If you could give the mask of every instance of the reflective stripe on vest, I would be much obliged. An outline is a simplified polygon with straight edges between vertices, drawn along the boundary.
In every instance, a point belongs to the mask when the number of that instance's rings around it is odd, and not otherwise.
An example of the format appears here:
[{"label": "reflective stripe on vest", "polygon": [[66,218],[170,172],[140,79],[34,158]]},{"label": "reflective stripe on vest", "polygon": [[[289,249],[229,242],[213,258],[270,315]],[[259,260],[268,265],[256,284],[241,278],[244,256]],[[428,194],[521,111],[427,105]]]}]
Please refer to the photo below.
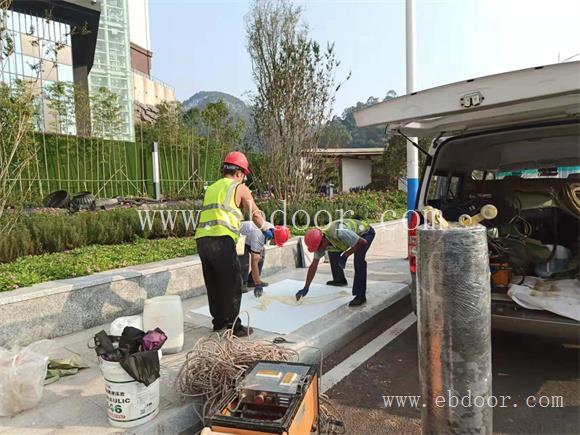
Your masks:
[{"label": "reflective stripe on vest", "polygon": [[345,219],[329,223],[329,226],[322,232],[332,245],[328,250],[336,252],[343,252],[349,249],[350,247],[343,243],[338,237],[338,232],[341,228],[351,230],[360,236],[370,230],[370,225],[364,221],[353,219]]},{"label": "reflective stripe on vest", "polygon": [[240,226],[243,215],[235,203],[235,193],[238,183],[231,179],[223,178],[208,187],[204,198],[204,202],[201,210],[199,222],[196,231],[195,238],[229,236],[236,242],[239,236]]},{"label": "reflective stripe on vest", "polygon": [[240,211],[239,209],[223,205],[224,204],[211,204],[202,207],[202,211],[214,209],[218,209],[223,210],[229,212],[233,214],[239,219],[243,219],[243,215]]}]

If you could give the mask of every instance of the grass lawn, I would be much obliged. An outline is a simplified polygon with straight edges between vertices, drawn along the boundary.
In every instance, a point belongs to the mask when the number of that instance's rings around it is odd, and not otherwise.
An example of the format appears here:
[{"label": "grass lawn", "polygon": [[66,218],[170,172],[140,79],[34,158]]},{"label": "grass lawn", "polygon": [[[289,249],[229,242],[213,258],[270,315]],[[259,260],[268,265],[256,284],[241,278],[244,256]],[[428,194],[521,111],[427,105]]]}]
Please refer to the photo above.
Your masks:
[{"label": "grass lawn", "polygon": [[5,291],[53,280],[89,275],[96,272],[191,255],[196,254],[196,245],[192,236],[184,238],[173,238],[150,240],[140,239],[135,242],[116,245],[94,245],[63,252],[21,257],[12,262],[0,264],[0,291]]}]

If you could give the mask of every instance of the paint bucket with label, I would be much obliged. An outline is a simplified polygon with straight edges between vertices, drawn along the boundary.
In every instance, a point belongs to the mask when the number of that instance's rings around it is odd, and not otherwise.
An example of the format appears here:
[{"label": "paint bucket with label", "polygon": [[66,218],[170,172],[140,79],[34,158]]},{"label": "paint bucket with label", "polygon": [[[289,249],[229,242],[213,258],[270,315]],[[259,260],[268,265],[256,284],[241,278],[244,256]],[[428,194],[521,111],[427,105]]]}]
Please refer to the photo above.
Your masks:
[{"label": "paint bucket with label", "polygon": [[110,362],[100,358],[100,365],[101,371],[105,380],[105,385],[108,407],[107,413],[109,422],[112,426],[126,428],[132,427],[143,424],[153,419],[157,414],[159,409],[160,393],[160,379],[147,386],[133,379],[123,368],[118,362]]}]

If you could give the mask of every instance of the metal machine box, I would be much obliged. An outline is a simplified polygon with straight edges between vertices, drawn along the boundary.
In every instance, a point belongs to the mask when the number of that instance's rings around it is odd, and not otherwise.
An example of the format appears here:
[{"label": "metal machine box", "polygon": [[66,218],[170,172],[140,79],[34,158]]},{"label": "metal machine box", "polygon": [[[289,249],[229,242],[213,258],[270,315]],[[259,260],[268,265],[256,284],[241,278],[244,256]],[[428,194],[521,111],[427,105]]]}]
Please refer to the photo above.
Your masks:
[{"label": "metal machine box", "polygon": [[290,435],[308,435],[318,432],[319,404],[318,399],[318,370],[316,366],[298,363],[261,361],[250,366],[230,396],[226,397],[220,405],[219,411],[210,419],[212,431],[228,434],[241,435],[277,434]]}]

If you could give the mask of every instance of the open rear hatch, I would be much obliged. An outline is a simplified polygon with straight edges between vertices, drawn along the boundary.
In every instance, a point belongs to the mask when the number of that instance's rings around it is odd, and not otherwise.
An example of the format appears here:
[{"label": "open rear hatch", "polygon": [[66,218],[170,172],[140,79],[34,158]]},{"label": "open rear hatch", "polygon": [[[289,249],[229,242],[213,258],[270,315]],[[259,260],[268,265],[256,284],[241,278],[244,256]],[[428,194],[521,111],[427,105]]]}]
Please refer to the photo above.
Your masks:
[{"label": "open rear hatch", "polygon": [[394,132],[399,131],[409,136],[435,136],[441,134],[450,135],[498,127],[516,123],[540,121],[578,116],[580,112],[580,61],[526,69],[459,82],[414,93],[382,102],[353,113],[358,127],[378,125],[386,125],[388,131]]},{"label": "open rear hatch", "polygon": [[475,215],[485,204],[494,204],[499,210],[497,218],[483,223],[488,229],[488,241],[492,279],[493,321],[497,328],[539,334],[578,337],[580,329],[577,312],[572,307],[580,306],[580,288],[578,284],[578,251],[580,244],[580,159],[578,145],[580,133],[580,62],[571,62],[517,71],[465,81],[418,92],[383,102],[354,113],[357,126],[387,125],[387,131],[415,137],[442,136],[431,148],[419,199],[419,205],[429,205],[441,210],[447,219],[455,222],[461,214]]}]

